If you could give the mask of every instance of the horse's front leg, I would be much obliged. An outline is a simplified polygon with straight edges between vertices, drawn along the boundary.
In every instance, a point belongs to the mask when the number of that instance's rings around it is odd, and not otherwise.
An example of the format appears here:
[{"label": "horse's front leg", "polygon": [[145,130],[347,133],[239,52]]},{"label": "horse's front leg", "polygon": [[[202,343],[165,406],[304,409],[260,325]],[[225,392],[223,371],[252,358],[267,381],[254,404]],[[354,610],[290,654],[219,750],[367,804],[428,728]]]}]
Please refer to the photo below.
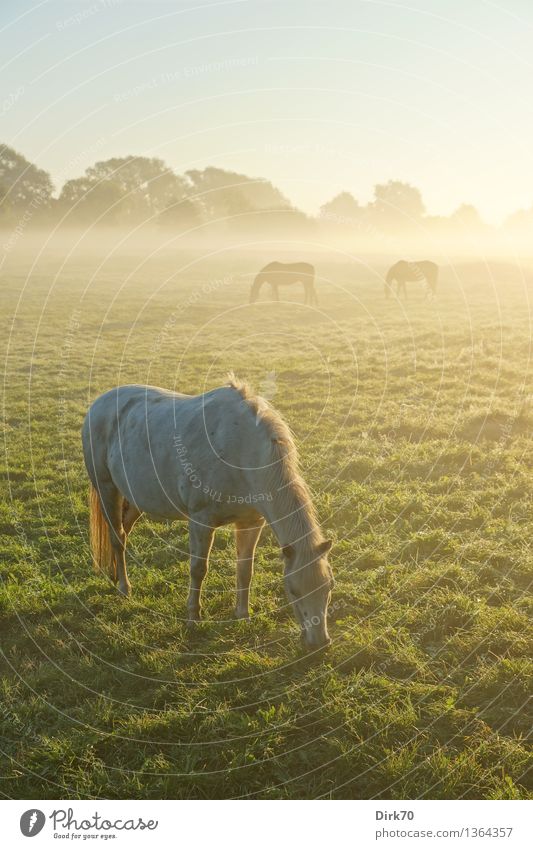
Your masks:
[{"label": "horse's front leg", "polygon": [[192,621],[201,619],[201,596],[202,584],[208,569],[208,561],[214,537],[214,529],[202,523],[191,518],[189,522],[190,573],[190,581],[189,594],[187,603],[188,619]]},{"label": "horse's front leg", "polygon": [[253,571],[253,565],[255,550],[259,537],[264,526],[264,520],[258,519],[254,525],[236,525],[235,530],[237,553],[237,586],[235,616],[239,619],[249,618],[249,599],[250,587]]}]

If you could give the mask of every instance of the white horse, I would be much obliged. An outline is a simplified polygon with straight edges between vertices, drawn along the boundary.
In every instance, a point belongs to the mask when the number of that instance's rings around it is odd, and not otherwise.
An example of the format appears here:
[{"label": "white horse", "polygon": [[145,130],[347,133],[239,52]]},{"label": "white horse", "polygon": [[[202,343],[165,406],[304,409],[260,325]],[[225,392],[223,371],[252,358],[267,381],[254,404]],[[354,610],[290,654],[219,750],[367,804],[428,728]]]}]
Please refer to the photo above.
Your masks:
[{"label": "white horse", "polygon": [[189,520],[190,587],[187,605],[189,620],[199,619],[201,590],[216,527],[234,522],[237,552],[237,586],[236,617],[249,617],[249,595],[255,549],[266,519],[283,550],[285,588],[302,631],[302,639],[309,649],[328,645],[327,611],[333,580],[327,556],[332,544],[321,535],[308,489],[299,472],[295,445],[287,424],[263,399],[252,396],[246,385],[232,378],[228,385],[194,397],[150,386],[128,385],[112,389],[95,400],[85,418],[82,434],[84,457],[91,484],[90,503],[90,529],[95,567],[106,571],[124,596],[130,593],[125,557],[127,536],[142,512],[164,519],[185,519]]}]

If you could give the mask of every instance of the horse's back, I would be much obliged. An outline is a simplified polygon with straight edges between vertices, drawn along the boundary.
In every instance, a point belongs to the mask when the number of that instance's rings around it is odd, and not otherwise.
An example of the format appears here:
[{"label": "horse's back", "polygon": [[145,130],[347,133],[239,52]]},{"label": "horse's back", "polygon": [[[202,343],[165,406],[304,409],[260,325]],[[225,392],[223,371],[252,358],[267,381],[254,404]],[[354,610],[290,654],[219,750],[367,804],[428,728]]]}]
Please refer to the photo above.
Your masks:
[{"label": "horse's back", "polygon": [[415,280],[421,277],[431,278],[435,278],[438,274],[439,269],[437,264],[431,261],[425,260],[411,261],[401,260],[392,265],[387,275],[392,277],[396,276],[404,278],[406,280],[413,279]]},{"label": "horse's back", "polygon": [[192,397],[154,386],[135,384],[127,384],[110,389],[96,398],[90,406],[85,418],[82,433],[84,441],[89,432],[100,437],[108,436],[120,418],[133,409],[146,408],[164,401],[171,402],[182,401]]},{"label": "horse's back", "polygon": [[418,260],[420,261],[415,261],[409,264],[413,267],[417,268],[424,272],[434,273],[438,271],[438,265],[432,261],[424,260]]},{"label": "horse's back", "polygon": [[168,427],[177,404],[182,404],[192,397],[154,386],[131,384],[116,387],[98,396],[88,409],[82,428],[82,443],[87,469],[93,485],[107,476],[111,478],[124,494],[128,494],[123,484],[123,478],[128,476],[128,466],[145,455],[152,456],[151,443],[168,445],[169,436]]},{"label": "horse's back", "polygon": [[292,275],[297,274],[305,276],[314,276],[315,272],[314,266],[312,264],[304,262],[296,263],[284,263],[275,261],[268,264],[261,270],[261,274],[268,274],[273,273],[278,274],[282,273]]},{"label": "horse's back", "polygon": [[262,446],[254,413],[240,393],[230,386],[218,388],[197,396],[185,395],[151,386],[129,385],[115,388],[98,397],[91,406],[85,418],[82,435],[86,466],[93,485],[99,488],[101,481],[111,480],[119,492],[142,511],[165,518],[193,513],[204,508],[204,500],[213,507],[213,496],[205,493],[246,491],[244,470],[259,467],[265,462],[266,443]]}]

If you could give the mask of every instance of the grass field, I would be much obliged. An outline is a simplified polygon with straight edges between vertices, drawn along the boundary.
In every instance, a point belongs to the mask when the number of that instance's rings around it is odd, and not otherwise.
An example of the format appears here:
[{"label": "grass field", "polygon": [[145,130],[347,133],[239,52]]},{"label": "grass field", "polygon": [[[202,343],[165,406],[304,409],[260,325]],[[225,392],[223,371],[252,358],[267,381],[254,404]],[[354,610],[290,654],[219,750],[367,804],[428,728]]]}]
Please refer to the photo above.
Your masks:
[{"label": "grass field", "polygon": [[[0,628],[2,679],[0,714],[2,760],[0,793],[13,798],[223,798],[523,798],[531,796],[531,618],[533,455],[530,289],[513,267],[463,265],[444,268],[438,301],[428,304],[413,284],[407,305],[385,301],[377,276],[386,260],[365,266],[316,255],[321,307],[313,312],[298,302],[302,293],[286,291],[291,303],[246,305],[250,277],[271,254],[228,252],[213,256],[166,255],[139,265],[134,255],[101,263],[78,254],[64,264],[51,258],[33,268],[10,256],[3,269],[0,291],[6,375],[3,422],[6,452],[2,459]],[[296,626],[284,599],[279,552],[269,531],[259,545],[250,622],[233,622],[234,549],[231,529],[219,530],[204,594],[205,621],[192,632],[184,624],[188,574],[186,525],[139,522],[131,538],[129,568],[134,596],[127,602],[92,571],[87,538],[87,484],[78,432],[89,401],[111,386],[132,382],[154,383],[194,393],[222,384],[230,368],[270,398],[292,426],[324,530],[336,540],[330,560],[337,580],[330,615],[331,650],[318,660],[300,654]]]}]

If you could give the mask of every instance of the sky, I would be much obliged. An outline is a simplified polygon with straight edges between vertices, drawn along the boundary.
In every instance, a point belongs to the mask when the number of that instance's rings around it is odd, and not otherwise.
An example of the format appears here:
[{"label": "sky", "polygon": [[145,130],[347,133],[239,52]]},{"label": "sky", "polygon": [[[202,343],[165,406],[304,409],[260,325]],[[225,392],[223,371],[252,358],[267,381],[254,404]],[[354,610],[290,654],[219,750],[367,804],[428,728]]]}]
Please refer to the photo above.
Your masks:
[{"label": "sky", "polygon": [[0,139],[52,174],[56,188],[97,160],[134,154],[161,157],[178,172],[212,165],[271,180],[298,206],[311,214],[340,191],[350,191],[362,204],[371,200],[374,184],[398,178],[419,187],[429,214],[449,214],[463,202],[474,204],[487,221],[497,224],[516,209],[533,207],[533,108],[533,4],[528,0],[405,0],[284,0],[224,0],[220,2],[172,2],[163,0],[2,0],[0,7]]}]

